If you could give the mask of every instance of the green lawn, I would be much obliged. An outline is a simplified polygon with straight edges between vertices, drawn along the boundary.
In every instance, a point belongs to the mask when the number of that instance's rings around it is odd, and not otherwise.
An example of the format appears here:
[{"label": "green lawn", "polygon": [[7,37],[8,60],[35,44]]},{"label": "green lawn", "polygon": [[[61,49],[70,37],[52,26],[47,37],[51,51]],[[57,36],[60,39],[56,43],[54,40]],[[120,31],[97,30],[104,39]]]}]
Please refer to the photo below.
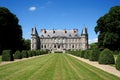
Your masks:
[{"label": "green lawn", "polygon": [[21,61],[0,66],[0,80],[120,80],[120,78],[117,77],[101,70],[89,65],[74,58],[66,54],[59,54],[55,53],[57,54],[49,54],[42,56],[27,60]]}]

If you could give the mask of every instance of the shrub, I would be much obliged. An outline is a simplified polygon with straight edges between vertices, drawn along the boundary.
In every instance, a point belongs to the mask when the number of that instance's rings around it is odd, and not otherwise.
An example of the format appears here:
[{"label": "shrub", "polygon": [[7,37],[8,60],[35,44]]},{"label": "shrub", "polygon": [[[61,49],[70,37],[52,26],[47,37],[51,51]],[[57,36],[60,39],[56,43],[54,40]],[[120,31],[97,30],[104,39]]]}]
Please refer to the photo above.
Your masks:
[{"label": "shrub", "polygon": [[84,56],[85,51],[83,51],[85,50],[81,51],[80,56],[82,59]]},{"label": "shrub", "polygon": [[99,60],[99,64],[114,64],[115,62],[114,57],[112,53],[109,49],[105,49],[100,53]]},{"label": "shrub", "polygon": [[32,56],[32,51],[30,49],[28,52],[28,57],[32,57],[33,55]]},{"label": "shrub", "polygon": [[89,56],[90,52],[89,54],[90,50],[85,50],[84,57],[85,59],[89,59]]},{"label": "shrub", "polygon": [[22,59],[22,55],[21,55],[20,51],[16,51],[14,55],[14,59]]},{"label": "shrub", "polygon": [[80,55],[81,51],[79,50],[76,51],[76,56],[80,57]]},{"label": "shrub", "polygon": [[36,51],[31,51],[32,55],[32,56],[36,56]]},{"label": "shrub", "polygon": [[14,61],[13,55],[11,50],[4,50],[2,53],[2,61]]},{"label": "shrub", "polygon": [[96,49],[93,49],[90,54],[89,60],[92,61],[98,61],[99,56],[100,54],[100,50]]},{"label": "shrub", "polygon": [[120,53],[117,57],[116,62],[116,69],[119,70],[120,70]]},{"label": "shrub", "polygon": [[24,50],[21,52],[22,58],[28,58],[28,54],[26,50]]}]

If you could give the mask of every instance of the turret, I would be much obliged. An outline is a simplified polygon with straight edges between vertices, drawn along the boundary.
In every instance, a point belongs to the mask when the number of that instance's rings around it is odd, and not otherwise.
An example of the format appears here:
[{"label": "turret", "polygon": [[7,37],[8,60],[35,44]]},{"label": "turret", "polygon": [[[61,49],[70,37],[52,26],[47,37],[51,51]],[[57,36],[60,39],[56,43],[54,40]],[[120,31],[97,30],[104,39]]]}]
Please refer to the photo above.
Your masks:
[{"label": "turret", "polygon": [[36,50],[40,48],[40,42],[39,37],[35,26],[33,29],[32,27],[31,40],[31,50]]},{"label": "turret", "polygon": [[82,46],[82,50],[84,50],[88,49],[88,34],[87,29],[88,28],[84,27],[81,34],[81,38]]}]

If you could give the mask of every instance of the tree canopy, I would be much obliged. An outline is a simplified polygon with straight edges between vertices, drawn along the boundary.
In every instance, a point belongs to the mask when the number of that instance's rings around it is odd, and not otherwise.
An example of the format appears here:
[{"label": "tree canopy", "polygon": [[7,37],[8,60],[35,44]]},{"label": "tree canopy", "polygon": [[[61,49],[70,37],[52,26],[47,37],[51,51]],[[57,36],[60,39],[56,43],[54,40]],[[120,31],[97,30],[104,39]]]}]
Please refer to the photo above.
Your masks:
[{"label": "tree canopy", "polygon": [[112,50],[119,50],[120,48],[120,6],[115,6],[111,8],[108,13],[101,17],[97,20],[97,26],[95,28],[95,32],[98,33],[99,33],[98,38],[98,47],[101,48],[108,48]]},{"label": "tree canopy", "polygon": [[22,31],[21,27],[18,23],[19,21],[17,17],[6,8],[4,7],[0,7],[0,52],[5,49],[10,49],[14,51],[17,50],[21,50],[22,48],[23,43],[22,38]]},{"label": "tree canopy", "polygon": [[30,50],[30,39],[23,39],[23,49],[26,50]]}]

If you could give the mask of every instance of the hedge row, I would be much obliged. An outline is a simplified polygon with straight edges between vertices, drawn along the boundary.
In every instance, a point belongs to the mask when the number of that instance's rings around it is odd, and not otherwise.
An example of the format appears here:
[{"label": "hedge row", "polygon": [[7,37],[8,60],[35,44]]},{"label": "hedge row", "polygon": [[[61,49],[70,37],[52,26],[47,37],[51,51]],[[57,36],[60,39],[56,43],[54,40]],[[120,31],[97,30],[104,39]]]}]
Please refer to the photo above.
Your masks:
[{"label": "hedge row", "polygon": [[19,59],[26,58],[34,56],[42,55],[43,54],[47,54],[48,52],[48,50],[42,50],[30,51],[24,50],[20,52],[21,51],[17,51],[14,53],[13,54],[11,50],[4,50],[2,53],[2,61],[14,61],[14,59]]},{"label": "hedge row", "polygon": [[[82,58],[89,59],[91,61],[98,61],[99,64],[114,64],[116,65],[116,69],[120,70],[120,56],[119,52],[117,51],[113,52],[108,49],[103,49],[105,50],[101,51],[98,49],[94,49],[92,50],[87,50],[79,51],[81,50],[77,51],[68,51],[68,53]],[[115,64],[115,61],[113,54],[119,54],[117,57],[116,62]]]},{"label": "hedge row", "polygon": [[88,59],[92,61],[97,61],[99,56],[100,51],[96,49],[94,50],[84,50],[80,51],[82,50],[76,51],[69,51],[68,53],[82,58]]},{"label": "hedge row", "polygon": [[14,61],[14,58],[11,50],[4,50],[2,53],[2,61]]},{"label": "hedge row", "polygon": [[120,53],[117,57],[116,62],[116,69],[120,70]]}]

